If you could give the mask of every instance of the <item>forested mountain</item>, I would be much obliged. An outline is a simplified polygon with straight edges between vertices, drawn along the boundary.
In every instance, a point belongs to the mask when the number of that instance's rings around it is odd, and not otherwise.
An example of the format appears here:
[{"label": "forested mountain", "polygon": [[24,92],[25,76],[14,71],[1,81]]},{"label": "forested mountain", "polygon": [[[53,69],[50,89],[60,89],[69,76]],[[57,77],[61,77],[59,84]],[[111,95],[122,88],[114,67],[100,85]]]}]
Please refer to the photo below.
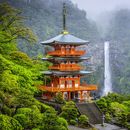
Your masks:
[{"label": "forested mountain", "polygon": [[[0,0],[0,2],[7,2],[13,6],[21,10],[22,12],[22,14],[25,18],[25,22],[28,27],[30,27],[37,36],[38,37],[38,41],[37,44],[33,45],[26,44],[26,42],[24,41],[20,41],[19,43],[19,49],[25,52],[31,56],[35,56],[43,51],[43,47],[42,47],[38,44],[39,42],[55,36],[60,33],[61,33],[62,29],[62,13],[63,1],[59,0],[34,0],[9,0]],[[92,41],[92,42],[97,40],[100,38],[99,35],[96,25],[94,22],[87,19],[86,12],[82,10],[79,10],[75,5],[74,6],[70,0],[64,0],[65,3],[66,1],[67,11],[67,27],[69,32],[84,39]]]},{"label": "forested mountain", "polygon": [[[34,36],[35,36],[32,31],[28,27],[23,24],[22,20],[23,20],[19,13],[19,10],[16,9],[7,4],[0,4],[0,130],[21,130],[25,129],[32,130],[36,129],[39,130],[45,130],[43,129],[50,130],[67,130],[67,123],[64,118],[59,117],[54,109],[40,102],[34,98],[34,94],[35,95],[39,92],[37,88],[43,81],[43,77],[40,72],[41,70],[45,70],[47,69],[49,64],[46,62],[42,63],[41,60],[37,59],[33,60],[26,54],[20,51],[17,47],[17,43],[18,39],[24,40],[30,42],[35,42]],[[54,124],[50,126],[49,124],[53,124],[52,123]],[[63,124],[60,123],[62,122]]]},{"label": "forested mountain", "polygon": [[[35,97],[41,95],[37,87],[43,84],[44,77],[39,71],[47,70],[50,64],[50,63],[42,61],[38,59],[38,54],[41,54],[43,47],[40,46],[39,41],[44,40],[56,35],[61,32],[62,28],[62,4],[61,0],[48,0],[46,3],[46,0],[0,0],[0,67],[0,130],[68,130],[68,123],[72,125],[81,126],[88,125],[89,119],[84,115],[80,115],[75,105],[72,101],[68,102],[64,105],[60,114],[55,111],[52,107],[44,104],[40,102]],[[111,40],[111,60],[113,85],[114,91],[122,93],[129,94],[130,90],[129,85],[130,87],[130,51],[129,53],[130,47],[130,36],[129,38],[130,32],[129,30],[130,26],[129,22],[130,20],[130,10],[120,10],[115,12],[112,16],[110,24],[109,29],[105,38]],[[100,56],[100,61],[102,61],[103,47],[99,42],[100,40],[100,36],[97,30],[96,24],[86,18],[86,13],[75,6],[68,0],[66,0],[68,13],[68,30],[77,36],[86,39],[93,41],[93,43],[89,46],[92,53],[96,57]],[[113,94],[104,97],[97,101],[97,103],[100,108],[106,116],[107,121],[112,123],[114,120],[118,124],[125,127],[130,128],[129,124],[130,120],[130,96],[126,95]],[[90,81],[100,83],[103,81],[103,62],[97,62],[99,59],[95,59],[98,65],[97,70],[93,77],[88,80]],[[65,103],[60,92],[55,98],[56,103]],[[35,59],[30,57],[25,53],[27,53],[31,56],[35,56]],[[1,4],[5,1],[10,4]]]},{"label": "forested mountain", "polygon": [[114,91],[122,93],[130,93],[130,57],[130,22],[129,24],[130,18],[130,10],[126,9],[123,9],[113,12],[112,18],[111,16],[110,24],[108,29],[106,38],[110,40],[111,42],[111,60],[112,76]]},{"label": "forested mountain", "polygon": [[[114,91],[119,92],[125,93],[130,92],[129,87],[129,50],[130,47],[129,44],[130,39],[129,34],[129,11],[124,9],[122,10],[115,11],[112,13],[114,14],[110,13],[111,18],[110,22],[109,26],[106,27],[105,34],[102,34],[102,32],[98,31],[97,26],[95,22],[88,19],[85,11],[81,10],[69,0],[63,0],[66,4],[67,8],[67,28],[69,32],[77,36],[86,40],[90,40],[90,45],[89,43],[88,51],[92,56],[92,60],[93,66],[96,66],[96,71],[92,77],[87,77],[88,81],[98,83],[99,87],[103,87],[104,74],[103,47],[103,42],[102,38],[105,40],[111,40],[111,65],[112,73],[113,87]],[[18,48],[22,51],[28,54],[29,56],[33,57],[44,54],[45,48],[38,43],[41,41],[46,40],[59,34],[62,30],[62,13],[63,1],[59,0],[22,0],[0,0],[1,3],[6,2],[16,8],[20,10],[22,15],[24,19],[24,23],[33,30],[36,35],[37,41],[32,44],[28,41],[18,39]]]}]

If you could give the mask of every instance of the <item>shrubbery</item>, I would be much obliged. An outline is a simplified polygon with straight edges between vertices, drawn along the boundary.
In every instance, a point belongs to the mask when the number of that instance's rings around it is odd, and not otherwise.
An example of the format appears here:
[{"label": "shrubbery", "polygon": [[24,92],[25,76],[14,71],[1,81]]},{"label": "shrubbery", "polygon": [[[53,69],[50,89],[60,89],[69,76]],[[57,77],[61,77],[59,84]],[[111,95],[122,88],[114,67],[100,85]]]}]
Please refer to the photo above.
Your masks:
[{"label": "shrubbery", "polygon": [[74,102],[70,101],[69,102],[65,102],[67,103],[62,107],[62,111],[60,115],[60,116],[64,118],[70,123],[70,120],[76,120],[77,119],[79,114]]},{"label": "shrubbery", "polygon": [[76,120],[71,119],[70,122],[71,125],[77,125],[77,124]]},{"label": "shrubbery", "polygon": [[62,92],[58,92],[55,97],[55,102],[61,104],[65,103],[65,101],[62,96]]},{"label": "shrubbery", "polygon": [[101,98],[102,99],[97,100],[97,104],[102,111],[105,115],[106,119],[106,121],[110,122],[113,121],[118,124],[124,126],[128,127],[128,125],[126,125],[129,120],[129,116],[130,110],[129,108],[130,104],[129,99],[130,101],[130,97],[126,95],[127,96],[123,95],[122,95],[114,93],[110,93],[106,96]]},{"label": "shrubbery", "polygon": [[0,130],[23,130],[23,128],[19,122],[15,119],[6,115],[0,114]]},{"label": "shrubbery", "polygon": [[18,52],[17,43],[18,39],[23,39],[30,42],[35,41],[35,37],[31,30],[27,27],[25,27],[23,23],[22,18],[19,14],[20,14],[20,11],[14,8],[7,4],[0,4],[0,10],[2,10],[2,12],[0,11],[1,26],[0,27],[0,112],[1,110],[0,119],[0,130],[21,130],[25,129],[34,130],[67,130],[67,122],[63,119],[58,116],[55,110],[48,106],[40,102],[34,98],[34,95],[38,93],[39,91],[36,87],[43,83],[43,78],[44,78],[40,72],[41,70],[45,70],[48,68],[49,64],[48,62],[44,62],[44,63],[40,60],[37,59],[33,60],[24,53],[19,51]]},{"label": "shrubbery", "polygon": [[80,117],[78,119],[79,126],[84,127],[88,126],[89,119],[88,118],[86,115],[80,115]]}]

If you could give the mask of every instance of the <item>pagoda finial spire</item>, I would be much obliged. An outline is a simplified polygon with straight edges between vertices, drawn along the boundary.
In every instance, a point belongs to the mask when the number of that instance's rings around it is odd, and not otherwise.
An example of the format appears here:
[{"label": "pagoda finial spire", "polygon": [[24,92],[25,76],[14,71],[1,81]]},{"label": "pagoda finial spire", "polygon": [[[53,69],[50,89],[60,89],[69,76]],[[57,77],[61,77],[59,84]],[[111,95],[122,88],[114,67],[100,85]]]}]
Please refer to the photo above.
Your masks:
[{"label": "pagoda finial spire", "polygon": [[61,33],[66,34],[68,34],[68,32],[66,28],[66,16],[67,12],[66,9],[66,5],[67,4],[63,3],[63,32]]}]

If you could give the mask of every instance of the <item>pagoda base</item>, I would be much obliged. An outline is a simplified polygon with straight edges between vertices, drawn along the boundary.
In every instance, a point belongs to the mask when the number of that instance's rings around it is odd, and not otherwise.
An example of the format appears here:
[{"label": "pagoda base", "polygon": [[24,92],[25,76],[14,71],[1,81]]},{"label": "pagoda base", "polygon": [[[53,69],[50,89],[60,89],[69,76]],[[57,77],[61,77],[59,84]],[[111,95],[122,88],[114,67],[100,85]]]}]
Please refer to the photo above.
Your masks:
[{"label": "pagoda base", "polygon": [[62,94],[63,99],[68,100],[73,100],[79,102],[80,100],[80,102],[84,101],[88,101],[93,98],[90,96],[90,92],[93,91],[97,90],[97,86],[95,85],[87,85],[85,86],[80,86],[76,88],[70,87],[72,88],[62,88],[54,87],[44,86],[40,86],[39,89],[43,91],[42,98],[46,100],[50,100],[54,101],[54,98],[58,92],[61,92]]}]

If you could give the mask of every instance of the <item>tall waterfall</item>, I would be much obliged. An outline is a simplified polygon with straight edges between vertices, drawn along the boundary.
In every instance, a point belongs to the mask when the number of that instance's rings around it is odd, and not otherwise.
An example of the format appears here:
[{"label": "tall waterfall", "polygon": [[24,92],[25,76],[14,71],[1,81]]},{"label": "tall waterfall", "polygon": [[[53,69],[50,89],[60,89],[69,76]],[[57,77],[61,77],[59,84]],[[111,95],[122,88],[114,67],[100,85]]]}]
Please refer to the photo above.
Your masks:
[{"label": "tall waterfall", "polygon": [[104,59],[105,57],[104,64],[105,68],[104,73],[104,85],[103,96],[107,95],[109,92],[112,92],[112,88],[111,75],[110,65],[109,52],[109,43],[107,40],[104,44]]}]

